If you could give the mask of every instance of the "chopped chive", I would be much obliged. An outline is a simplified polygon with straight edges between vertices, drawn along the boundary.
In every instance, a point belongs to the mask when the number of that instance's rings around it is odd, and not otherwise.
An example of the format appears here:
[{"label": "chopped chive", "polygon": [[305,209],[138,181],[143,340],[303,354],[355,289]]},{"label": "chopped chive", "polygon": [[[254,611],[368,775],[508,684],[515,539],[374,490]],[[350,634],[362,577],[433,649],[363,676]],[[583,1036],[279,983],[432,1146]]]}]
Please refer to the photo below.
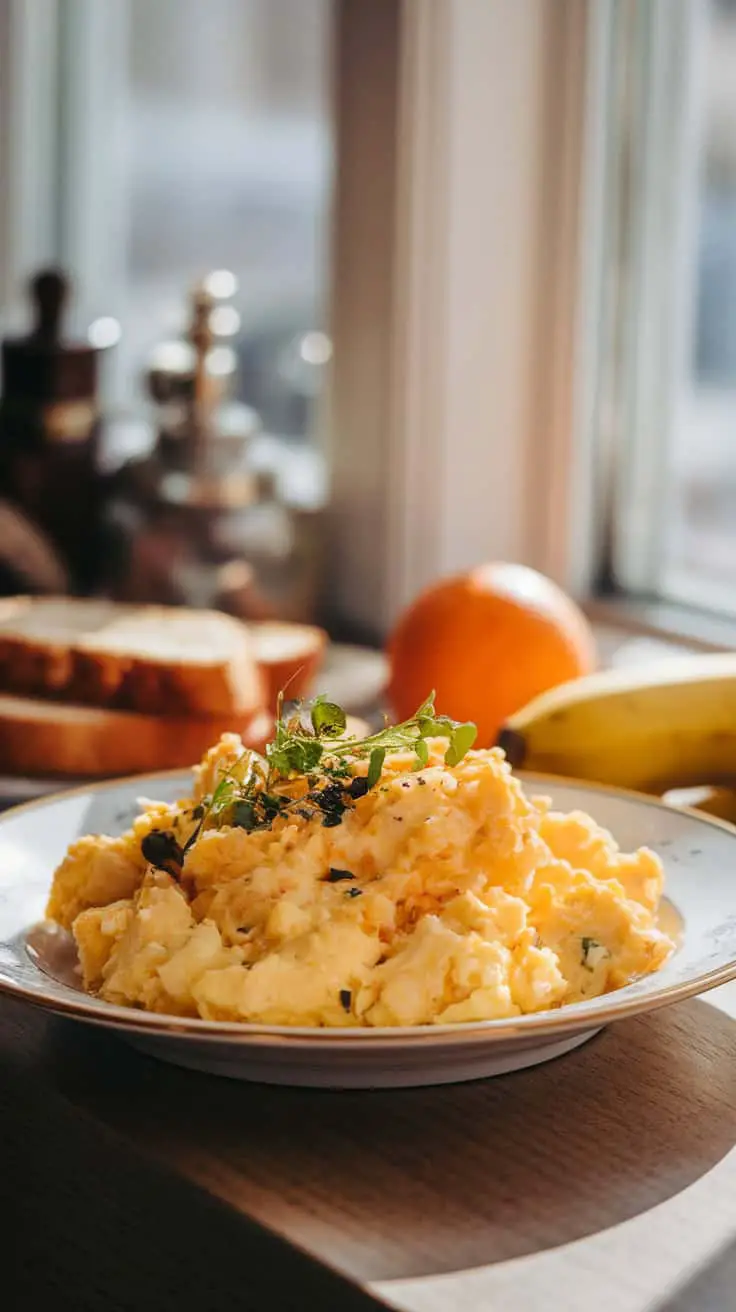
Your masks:
[{"label": "chopped chive", "polygon": [[374,787],[380,778],[386,754],[386,748],[382,747],[374,747],[370,754],[367,778],[367,785],[368,789]]}]

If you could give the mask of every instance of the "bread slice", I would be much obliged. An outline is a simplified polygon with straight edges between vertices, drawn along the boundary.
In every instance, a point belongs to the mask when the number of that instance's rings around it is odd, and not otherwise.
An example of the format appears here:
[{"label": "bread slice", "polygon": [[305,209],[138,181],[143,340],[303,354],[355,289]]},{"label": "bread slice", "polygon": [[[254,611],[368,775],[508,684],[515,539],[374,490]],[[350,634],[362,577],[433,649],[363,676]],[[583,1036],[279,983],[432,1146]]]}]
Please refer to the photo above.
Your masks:
[{"label": "bread slice", "polygon": [[203,717],[160,717],[0,694],[0,772],[32,778],[101,778],[191,767],[226,732],[240,733],[246,745],[262,753],[273,732],[273,720],[264,712]]},{"label": "bread slice", "polygon": [[275,711],[278,694],[283,690],[288,701],[308,696],[323,659],[327,643],[327,633],[319,627],[298,623],[274,621],[251,622],[249,628],[253,641],[255,659],[264,677],[266,705],[270,713]]},{"label": "bread slice", "polygon": [[263,681],[254,658],[252,641],[245,625],[223,613],[172,607],[127,606],[105,601],[21,596],[0,600],[0,691],[59,699],[68,702],[171,716],[250,715],[263,706]]},{"label": "bread slice", "polygon": [[[262,710],[252,715],[227,715],[205,718],[163,717],[75,705],[0,694],[0,772],[30,778],[86,779],[103,778],[193,767],[224,733],[238,733],[247,747],[262,753],[273,735],[274,719]],[[345,733],[362,738],[370,731],[366,722],[349,716]]]}]

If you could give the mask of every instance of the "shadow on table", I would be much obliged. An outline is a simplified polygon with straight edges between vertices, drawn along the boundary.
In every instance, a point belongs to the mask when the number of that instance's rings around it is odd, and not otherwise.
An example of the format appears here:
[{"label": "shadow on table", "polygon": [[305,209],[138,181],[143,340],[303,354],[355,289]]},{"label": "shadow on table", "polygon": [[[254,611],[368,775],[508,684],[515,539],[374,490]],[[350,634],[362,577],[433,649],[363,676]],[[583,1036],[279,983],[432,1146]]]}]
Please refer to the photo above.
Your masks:
[{"label": "shadow on table", "polygon": [[122,1044],[66,1025],[57,1028],[52,1057],[57,1085],[106,1124],[145,1141],[154,1152],[221,1197],[361,1281],[413,1277],[476,1267],[566,1244],[616,1225],[663,1202],[709,1171],[736,1143],[736,1104],[733,1098],[735,1021],[699,1000],[613,1026],[582,1049],[537,1069],[473,1084],[404,1091],[331,1093],[266,1088],[175,1070],[127,1051]]}]

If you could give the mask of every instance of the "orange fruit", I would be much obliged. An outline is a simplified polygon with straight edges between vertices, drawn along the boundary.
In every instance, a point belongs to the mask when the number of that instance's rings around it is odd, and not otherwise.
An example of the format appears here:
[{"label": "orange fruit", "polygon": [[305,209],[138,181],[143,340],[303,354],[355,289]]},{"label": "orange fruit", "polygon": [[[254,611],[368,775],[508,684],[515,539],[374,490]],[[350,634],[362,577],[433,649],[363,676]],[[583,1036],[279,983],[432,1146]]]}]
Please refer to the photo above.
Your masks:
[{"label": "orange fruit", "polygon": [[534,570],[517,564],[492,562],[429,587],[402,615],[388,643],[390,670],[389,697],[394,714],[401,720],[411,717],[426,695],[435,688],[437,711],[461,721],[472,720],[478,725],[477,747],[492,745],[503,722],[538,694],[555,685],[592,671],[596,662],[593,633],[581,610],[556,584]]}]

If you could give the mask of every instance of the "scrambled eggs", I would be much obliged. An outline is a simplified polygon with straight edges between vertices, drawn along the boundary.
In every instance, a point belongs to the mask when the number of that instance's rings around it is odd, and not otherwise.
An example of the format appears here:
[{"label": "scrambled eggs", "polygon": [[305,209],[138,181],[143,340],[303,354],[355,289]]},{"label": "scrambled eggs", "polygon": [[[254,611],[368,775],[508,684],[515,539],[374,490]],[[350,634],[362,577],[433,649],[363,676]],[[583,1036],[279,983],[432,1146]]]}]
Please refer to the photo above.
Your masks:
[{"label": "scrambled eggs", "polygon": [[674,944],[657,926],[656,914],[663,883],[662,864],[651,850],[622,854],[610,835],[584,813],[556,814],[543,799],[527,799],[499,750],[469,751],[457,765],[445,764],[446,741],[430,738],[424,768],[410,750],[387,754],[377,783],[366,786],[367,761],[348,758],[347,783],[352,804],[333,820],[298,807],[299,787],[288,783],[297,802],[265,828],[202,823],[202,801],[243,755],[240,739],[226,735],[195,771],[192,798],[171,806],[152,802],[122,838],[88,836],[75,841],[55,875],[47,915],[73,931],[86,988],[113,1003],[184,1016],[296,1026],[398,1026],[476,1021],[542,1011],[618,988],[663,964]]}]

